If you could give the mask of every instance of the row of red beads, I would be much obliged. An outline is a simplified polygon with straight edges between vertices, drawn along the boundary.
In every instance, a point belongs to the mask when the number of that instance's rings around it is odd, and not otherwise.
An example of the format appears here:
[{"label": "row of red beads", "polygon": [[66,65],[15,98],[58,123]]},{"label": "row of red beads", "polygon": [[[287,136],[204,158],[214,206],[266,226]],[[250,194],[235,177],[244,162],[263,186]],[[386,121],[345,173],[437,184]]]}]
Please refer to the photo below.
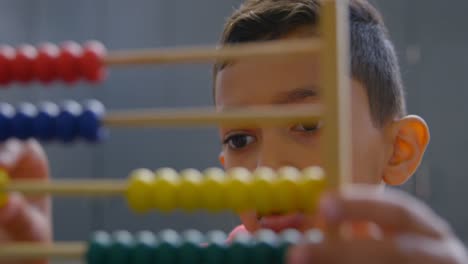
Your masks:
[{"label": "row of red beads", "polygon": [[103,63],[103,59],[106,54],[106,49],[102,43],[95,41],[89,41],[80,46],[77,42],[67,41],[58,46],[50,43],[44,43],[35,47],[31,45],[21,45],[15,49],[11,46],[3,45],[0,46],[0,85],[4,86],[14,82],[19,82],[25,84],[34,81],[39,81],[44,84],[48,84],[54,81],[62,81],[69,84],[72,84],[79,80],[85,80],[92,83],[97,83],[101,81],[105,78],[106,72]]}]

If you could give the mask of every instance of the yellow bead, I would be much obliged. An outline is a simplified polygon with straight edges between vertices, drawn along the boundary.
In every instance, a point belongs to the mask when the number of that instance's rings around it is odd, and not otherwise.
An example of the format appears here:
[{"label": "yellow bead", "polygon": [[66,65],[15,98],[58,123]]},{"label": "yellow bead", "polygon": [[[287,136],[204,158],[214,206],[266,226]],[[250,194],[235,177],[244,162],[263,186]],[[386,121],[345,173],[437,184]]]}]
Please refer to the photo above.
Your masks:
[{"label": "yellow bead", "polygon": [[305,212],[313,213],[316,211],[319,201],[321,194],[326,190],[327,184],[324,174],[324,172],[321,168],[317,167],[311,167],[303,170],[301,179],[300,184],[300,189],[301,209],[307,211]]},{"label": "yellow bead", "polygon": [[231,209],[237,212],[241,212],[250,209],[254,209],[254,204],[252,204],[252,200],[250,192],[252,183],[250,173],[248,170],[241,168],[236,168],[228,171],[227,173],[228,177],[226,185],[226,196],[227,208]]},{"label": "yellow bead", "polygon": [[225,186],[226,184],[224,171],[218,168],[212,168],[205,170],[203,174],[204,176],[200,192],[201,198],[201,202],[204,208],[210,211],[219,211],[225,208]]},{"label": "yellow bead", "polygon": [[188,169],[180,172],[180,181],[179,186],[177,192],[177,204],[179,208],[187,210],[193,210],[200,207],[200,193],[202,180],[202,176],[200,172],[196,170],[192,169]]},{"label": "yellow bead", "polygon": [[177,191],[180,182],[179,177],[176,171],[172,169],[168,168],[162,168],[155,172],[156,177],[155,181],[153,185],[153,202],[155,207],[163,211],[168,211],[176,209],[177,201]]},{"label": "yellow bead", "polygon": [[0,203],[0,208],[4,207],[8,202],[8,194],[4,191],[1,190],[2,189],[6,188],[9,182],[9,176],[7,172],[3,170],[0,170]]},{"label": "yellow bead", "polygon": [[152,187],[155,178],[153,173],[149,170],[145,169],[139,169],[132,172],[130,176],[127,190],[126,194],[127,202],[130,208],[134,211],[139,213],[143,213],[147,212],[152,209],[151,198]]},{"label": "yellow bead", "polygon": [[300,208],[299,203],[300,203],[299,199],[301,198],[299,194],[300,193],[298,184],[300,179],[300,173],[297,169],[290,167],[283,167],[278,172],[278,177],[275,183],[275,192],[277,196],[277,202],[276,209],[281,212],[290,212],[298,210]]},{"label": "yellow bead", "polygon": [[254,198],[254,201],[256,209],[259,214],[265,214],[273,212],[276,204],[275,199],[276,194],[273,186],[276,177],[276,173],[271,169],[267,168],[259,168],[254,171],[253,176],[253,180],[252,184],[251,193]]}]

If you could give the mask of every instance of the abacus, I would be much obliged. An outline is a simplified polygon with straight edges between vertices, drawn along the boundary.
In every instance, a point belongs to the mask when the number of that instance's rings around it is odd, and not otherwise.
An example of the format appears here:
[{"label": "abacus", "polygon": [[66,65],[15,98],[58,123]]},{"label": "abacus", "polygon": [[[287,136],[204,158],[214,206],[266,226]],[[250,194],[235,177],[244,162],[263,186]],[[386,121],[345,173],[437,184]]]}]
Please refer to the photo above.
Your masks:
[{"label": "abacus", "polygon": [[[202,172],[192,169],[177,172],[169,168],[155,170],[139,169],[132,172],[128,181],[69,181],[59,182],[9,181],[7,175],[0,174],[0,203],[5,201],[8,192],[18,192],[28,195],[104,196],[125,195],[129,205],[135,212],[145,212],[155,209],[166,211],[178,208],[188,210],[206,209],[210,211],[255,209],[260,212],[297,211],[314,212],[321,192],[327,188],[338,188],[348,182],[350,167],[350,148],[348,28],[347,0],[324,0],[321,12],[320,38],[296,40],[283,40],[216,47],[197,47],[180,49],[109,52],[99,42],[88,42],[81,47],[73,42],[64,43],[60,48],[50,43],[44,44],[37,49],[28,45],[14,49],[7,46],[0,47],[0,84],[5,85],[14,81],[24,83],[39,81],[45,84],[59,80],[72,84],[80,79],[95,83],[103,80],[106,75],[105,65],[111,66],[236,60],[244,58],[257,58],[269,56],[295,56],[320,52],[322,65],[322,92],[323,108],[316,106],[290,109],[283,107],[263,107],[217,112],[210,109],[161,110],[155,109],[106,113],[102,104],[94,100],[81,103],[71,101],[58,105],[49,102],[37,106],[27,103],[15,108],[6,103],[0,105],[0,141],[15,138],[23,140],[33,138],[43,141],[59,140],[65,142],[82,139],[92,142],[100,141],[105,134],[104,126],[186,126],[218,124],[243,125],[279,125],[294,122],[311,123],[324,120],[324,169],[313,167],[302,170],[286,167],[276,171],[266,168],[260,168],[252,172],[242,168],[236,168],[228,171],[212,168]],[[124,231],[113,233],[96,232],[90,242],[60,243],[45,246],[28,243],[14,243],[0,247],[0,259],[82,258],[87,264],[104,263],[121,264],[138,263],[255,263],[283,263],[285,251],[292,244],[303,242],[319,242],[323,235],[315,229],[302,234],[295,230],[287,230],[279,234],[264,229],[252,235],[240,234],[231,244],[225,244],[226,234],[217,230],[204,235],[193,229],[180,234],[167,230],[155,235],[147,231],[134,235]]]}]

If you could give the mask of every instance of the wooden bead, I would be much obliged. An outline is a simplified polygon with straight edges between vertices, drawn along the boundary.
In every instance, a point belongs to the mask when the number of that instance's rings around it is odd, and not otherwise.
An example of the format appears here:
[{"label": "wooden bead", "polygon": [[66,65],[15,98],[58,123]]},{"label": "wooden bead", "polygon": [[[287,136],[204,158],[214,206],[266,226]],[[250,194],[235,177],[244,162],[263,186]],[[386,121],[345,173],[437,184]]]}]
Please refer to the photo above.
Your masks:
[{"label": "wooden bead", "polygon": [[57,69],[57,73],[60,78],[67,83],[71,84],[75,82],[79,79],[81,75],[79,63],[81,57],[83,52],[82,47],[78,43],[71,41],[67,41],[60,46],[60,50],[59,55],[56,61]]},{"label": "wooden bead", "polygon": [[273,170],[269,168],[257,168],[253,174],[252,191],[252,195],[254,199],[255,206],[258,213],[263,214],[271,213],[274,208],[276,203],[275,198],[276,194],[274,192],[273,184],[277,176]]},{"label": "wooden bead", "polygon": [[11,127],[12,136],[21,140],[26,140],[31,138],[35,135],[33,135],[34,120],[38,112],[36,106],[30,103],[21,103],[18,108],[14,117],[12,118]]},{"label": "wooden bead", "polygon": [[206,243],[205,239],[202,233],[196,230],[187,230],[182,234],[183,242],[180,246],[179,251],[178,264],[202,264],[202,244]]},{"label": "wooden bead", "polygon": [[163,230],[158,236],[160,244],[158,246],[157,251],[155,255],[155,263],[166,263],[170,264],[177,263],[178,258],[177,257],[179,248],[182,242],[182,240],[178,233],[172,230]]},{"label": "wooden bead", "polygon": [[177,190],[179,186],[180,182],[177,172],[175,170],[168,168],[163,168],[155,171],[156,178],[154,183],[152,192],[153,194],[153,200],[155,207],[163,211],[169,211],[175,209],[177,204]]},{"label": "wooden bead", "polygon": [[135,242],[132,234],[127,231],[117,231],[112,235],[113,239],[113,243],[109,250],[109,254],[107,259],[107,263],[111,264],[130,264],[135,247]]},{"label": "wooden bead", "polygon": [[226,197],[227,203],[227,207],[237,212],[241,212],[249,209],[253,209],[254,205],[252,204],[251,193],[251,187],[252,183],[250,174],[248,170],[241,168],[235,168],[227,171]]},{"label": "wooden bead", "polygon": [[32,65],[35,60],[37,56],[37,49],[31,45],[22,45],[17,48],[15,56],[13,60],[10,68],[13,80],[15,80],[24,83],[28,83],[34,79],[34,74],[33,70]]},{"label": "wooden bead", "polygon": [[44,84],[48,84],[58,78],[57,67],[56,63],[60,52],[59,48],[55,45],[51,43],[42,43],[38,48],[38,53],[35,59],[32,64],[32,68],[34,76]]},{"label": "wooden bead", "polygon": [[297,169],[290,167],[283,167],[278,172],[278,177],[275,183],[275,193],[278,198],[276,206],[276,211],[284,212],[288,212],[295,211],[299,208],[299,189],[298,185],[300,177],[300,173]]},{"label": "wooden bead", "polygon": [[279,242],[277,236],[273,231],[269,230],[258,230],[255,235],[255,245],[253,249],[253,259],[252,263],[265,263],[263,264],[275,263],[276,259],[275,254],[277,250]]},{"label": "wooden bead", "polygon": [[15,111],[16,111],[13,106],[7,103],[0,103],[0,141],[4,141],[12,137],[13,135],[12,126],[13,120],[16,114]]},{"label": "wooden bead", "polygon": [[0,45],[0,86],[4,86],[10,84],[10,83],[13,79],[12,70],[13,60],[15,59],[15,55],[16,53],[15,49],[10,46],[4,45]]},{"label": "wooden bead", "polygon": [[145,169],[138,169],[131,173],[129,180],[128,188],[126,193],[126,197],[129,207],[134,211],[139,213],[143,213],[147,212],[152,209],[152,197],[153,185],[155,181],[155,177],[153,173],[149,170]]},{"label": "wooden bead", "polygon": [[158,241],[153,233],[148,231],[142,231],[136,235],[136,240],[135,249],[132,255],[130,263],[138,264],[151,263],[155,263],[155,255],[158,245]]},{"label": "wooden bead", "polygon": [[311,167],[303,170],[301,179],[299,187],[300,200],[301,204],[300,206],[302,210],[313,214],[316,210],[319,202],[320,196],[326,188],[327,184],[324,176],[324,172],[321,168],[317,167]]},{"label": "wooden bead", "polygon": [[202,263],[209,264],[214,264],[225,263],[226,259],[227,244],[226,243],[227,237],[225,233],[221,231],[212,231],[208,232],[206,236],[208,244],[203,252],[203,259]]},{"label": "wooden bead", "polygon": [[200,190],[201,202],[204,208],[210,211],[217,211],[221,210],[225,208],[225,188],[226,184],[225,177],[223,170],[216,168],[211,168],[204,171],[204,178]]},{"label": "wooden bead", "polygon": [[105,232],[99,231],[94,233],[90,241],[86,254],[86,264],[104,264],[108,263],[110,250],[112,246],[112,239],[110,235]]},{"label": "wooden bead", "polygon": [[194,210],[200,206],[200,193],[202,180],[202,176],[200,172],[194,169],[185,169],[180,174],[180,181],[177,192],[177,203],[179,208],[187,210]]},{"label": "wooden bead", "polygon": [[103,59],[106,55],[106,49],[103,44],[97,41],[89,41],[83,45],[83,53],[80,59],[79,58],[79,63],[80,71],[84,78],[89,81],[95,83],[102,81],[106,75],[106,71],[103,63]]},{"label": "wooden bead", "polygon": [[[9,176],[7,172],[3,170],[0,170],[0,188],[4,188],[8,185],[9,181]],[[0,191],[0,208],[5,207],[8,202],[8,194],[5,192]]]},{"label": "wooden bead", "polygon": [[226,262],[224,263],[230,264],[247,263],[251,263],[250,261],[252,258],[252,249],[253,243],[251,235],[245,232],[236,235],[232,243],[229,247],[226,253]]}]

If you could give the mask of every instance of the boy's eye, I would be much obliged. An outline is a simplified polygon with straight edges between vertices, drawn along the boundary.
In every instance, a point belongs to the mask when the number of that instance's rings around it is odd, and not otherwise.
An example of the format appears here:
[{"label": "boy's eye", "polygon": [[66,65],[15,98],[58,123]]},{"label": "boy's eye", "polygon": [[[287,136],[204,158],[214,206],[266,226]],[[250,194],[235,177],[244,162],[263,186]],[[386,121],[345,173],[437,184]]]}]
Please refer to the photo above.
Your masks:
[{"label": "boy's eye", "polygon": [[232,149],[239,149],[243,148],[252,143],[255,141],[255,137],[250,135],[244,134],[237,134],[229,136],[223,142],[226,146],[226,144]]},{"label": "boy's eye", "polygon": [[315,132],[321,128],[322,126],[321,122],[316,122],[318,123],[310,124],[298,124],[294,126],[293,126],[292,130],[294,131],[303,132]]}]

